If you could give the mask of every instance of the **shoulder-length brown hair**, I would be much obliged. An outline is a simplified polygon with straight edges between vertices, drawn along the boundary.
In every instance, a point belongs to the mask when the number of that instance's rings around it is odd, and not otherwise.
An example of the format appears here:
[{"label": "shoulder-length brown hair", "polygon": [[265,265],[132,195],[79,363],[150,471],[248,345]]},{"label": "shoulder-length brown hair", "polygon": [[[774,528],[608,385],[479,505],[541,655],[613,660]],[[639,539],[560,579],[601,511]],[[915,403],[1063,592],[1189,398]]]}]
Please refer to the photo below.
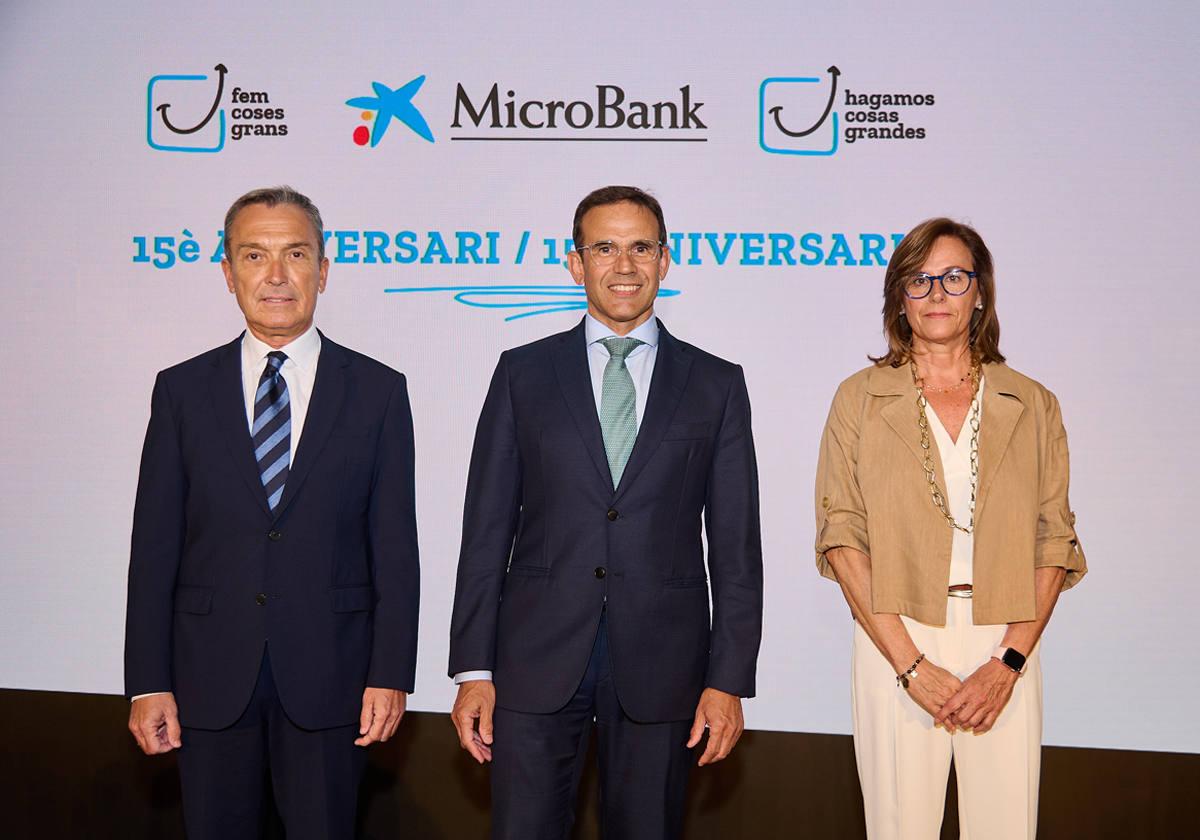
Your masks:
[{"label": "shoulder-length brown hair", "polygon": [[944,217],[938,217],[921,222],[907,234],[896,248],[887,266],[884,283],[883,327],[888,344],[888,352],[880,357],[868,356],[877,366],[899,367],[910,362],[912,347],[912,331],[904,313],[906,278],[920,271],[938,238],[948,236],[958,239],[965,245],[973,258],[975,277],[983,307],[972,315],[969,338],[973,353],[981,363],[998,363],[1006,361],[999,348],[1000,329],[995,306],[995,289],[993,261],[989,250],[978,232],[969,226]]}]

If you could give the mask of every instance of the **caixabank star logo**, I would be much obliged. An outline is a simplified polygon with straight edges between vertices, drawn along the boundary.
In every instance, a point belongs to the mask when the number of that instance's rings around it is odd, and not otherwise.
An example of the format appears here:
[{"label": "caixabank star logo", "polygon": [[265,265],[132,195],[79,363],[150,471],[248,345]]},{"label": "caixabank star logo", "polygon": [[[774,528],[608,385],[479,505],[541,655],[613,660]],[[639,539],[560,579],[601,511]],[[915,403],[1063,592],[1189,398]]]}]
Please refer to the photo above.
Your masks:
[{"label": "caixabank star logo", "polygon": [[284,111],[266,90],[252,90],[235,85],[226,94],[228,69],[224,63],[217,63],[213,69],[215,80],[207,73],[181,73],[161,74],[151,77],[147,86],[146,137],[148,145],[156,151],[192,153],[218,153],[225,149],[227,140],[236,142],[253,137],[285,137],[288,132]]},{"label": "caixabank star logo", "polygon": [[427,121],[412,100],[425,81],[425,75],[420,75],[394,90],[381,82],[372,82],[373,96],[360,96],[346,100],[345,105],[361,110],[362,121],[370,124],[370,128],[365,124],[358,125],[352,133],[353,141],[360,146],[376,147],[384,137],[393,120],[398,120],[420,137],[431,143],[436,141]]},{"label": "caixabank star logo", "polygon": [[924,121],[924,114],[935,105],[935,94],[927,92],[914,93],[894,90],[865,92],[848,88],[837,65],[831,65],[824,75],[766,77],[759,87],[759,146],[766,153],[810,157],[829,157],[852,145],[872,142],[921,141],[927,139],[928,133],[924,125],[913,125],[914,121]]}]

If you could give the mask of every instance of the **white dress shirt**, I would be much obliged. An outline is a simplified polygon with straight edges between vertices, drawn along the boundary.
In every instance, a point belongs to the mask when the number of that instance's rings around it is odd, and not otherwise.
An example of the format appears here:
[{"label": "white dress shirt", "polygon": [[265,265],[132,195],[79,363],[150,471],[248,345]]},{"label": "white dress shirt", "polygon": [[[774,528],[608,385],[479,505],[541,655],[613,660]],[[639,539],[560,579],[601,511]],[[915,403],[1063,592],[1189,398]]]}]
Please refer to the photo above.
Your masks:
[{"label": "white dress shirt", "polygon": [[[644,414],[656,359],[659,340],[659,330],[657,320],[652,314],[648,320],[624,336],[638,339],[644,343],[627,354],[626,365],[634,384],[636,424],[639,430]],[[602,342],[604,338],[617,337],[614,331],[600,322],[589,313],[585,317],[585,335],[590,376],[598,417],[601,411],[603,374],[610,357],[608,349]],[[454,677],[455,685],[472,680],[492,680],[492,670],[478,670],[457,673]]]},{"label": "white dress shirt", "polygon": [[[314,384],[321,345],[320,335],[313,324],[308,330],[281,349],[288,357],[280,370],[287,385],[291,412],[290,451],[290,463],[294,465],[296,453]],[[248,329],[243,335],[241,350],[241,373],[246,407],[248,435],[253,426],[254,400],[269,353],[276,349],[259,340]],[[131,700],[168,692],[163,691],[134,696]]]},{"label": "white dress shirt", "polygon": [[290,464],[294,465],[297,451],[314,385],[321,346],[321,338],[314,324],[307,331],[283,347],[273,348],[260,340],[247,330],[244,334],[241,349],[241,369],[246,409],[248,430],[253,427],[254,399],[267,363],[267,355],[278,348],[288,356],[280,370],[288,388],[291,417],[290,446]]}]

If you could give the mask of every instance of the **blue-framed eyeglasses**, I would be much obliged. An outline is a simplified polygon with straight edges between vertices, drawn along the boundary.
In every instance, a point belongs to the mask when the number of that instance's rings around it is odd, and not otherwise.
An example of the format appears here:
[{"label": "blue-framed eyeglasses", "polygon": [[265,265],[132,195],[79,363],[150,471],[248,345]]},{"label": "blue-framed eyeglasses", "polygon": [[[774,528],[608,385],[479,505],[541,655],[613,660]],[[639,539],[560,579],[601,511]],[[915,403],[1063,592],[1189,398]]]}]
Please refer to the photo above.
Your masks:
[{"label": "blue-framed eyeglasses", "polygon": [[940,275],[931,275],[923,273],[914,274],[906,280],[904,289],[906,296],[910,299],[922,299],[928,296],[934,287],[935,282],[940,282],[944,293],[951,296],[961,296],[969,290],[971,283],[976,277],[976,272],[969,271],[959,268],[953,268]]}]

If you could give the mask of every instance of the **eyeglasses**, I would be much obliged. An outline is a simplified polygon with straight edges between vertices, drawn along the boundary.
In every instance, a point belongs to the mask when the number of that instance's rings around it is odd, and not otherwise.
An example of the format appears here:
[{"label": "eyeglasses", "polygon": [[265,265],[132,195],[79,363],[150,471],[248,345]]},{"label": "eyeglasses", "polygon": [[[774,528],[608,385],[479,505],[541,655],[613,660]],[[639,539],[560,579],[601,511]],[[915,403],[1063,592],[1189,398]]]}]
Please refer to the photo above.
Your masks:
[{"label": "eyeglasses", "polygon": [[603,241],[579,247],[578,251],[590,250],[593,261],[598,265],[607,265],[616,262],[623,252],[635,263],[644,264],[658,260],[662,252],[663,243],[645,240],[640,240],[623,247],[611,241]]},{"label": "eyeglasses", "polygon": [[977,276],[976,272],[969,271],[959,268],[953,268],[940,275],[931,275],[923,273],[914,274],[905,281],[904,294],[910,299],[922,299],[928,296],[934,287],[935,282],[940,282],[944,293],[951,296],[961,296],[969,290],[972,281]]}]

